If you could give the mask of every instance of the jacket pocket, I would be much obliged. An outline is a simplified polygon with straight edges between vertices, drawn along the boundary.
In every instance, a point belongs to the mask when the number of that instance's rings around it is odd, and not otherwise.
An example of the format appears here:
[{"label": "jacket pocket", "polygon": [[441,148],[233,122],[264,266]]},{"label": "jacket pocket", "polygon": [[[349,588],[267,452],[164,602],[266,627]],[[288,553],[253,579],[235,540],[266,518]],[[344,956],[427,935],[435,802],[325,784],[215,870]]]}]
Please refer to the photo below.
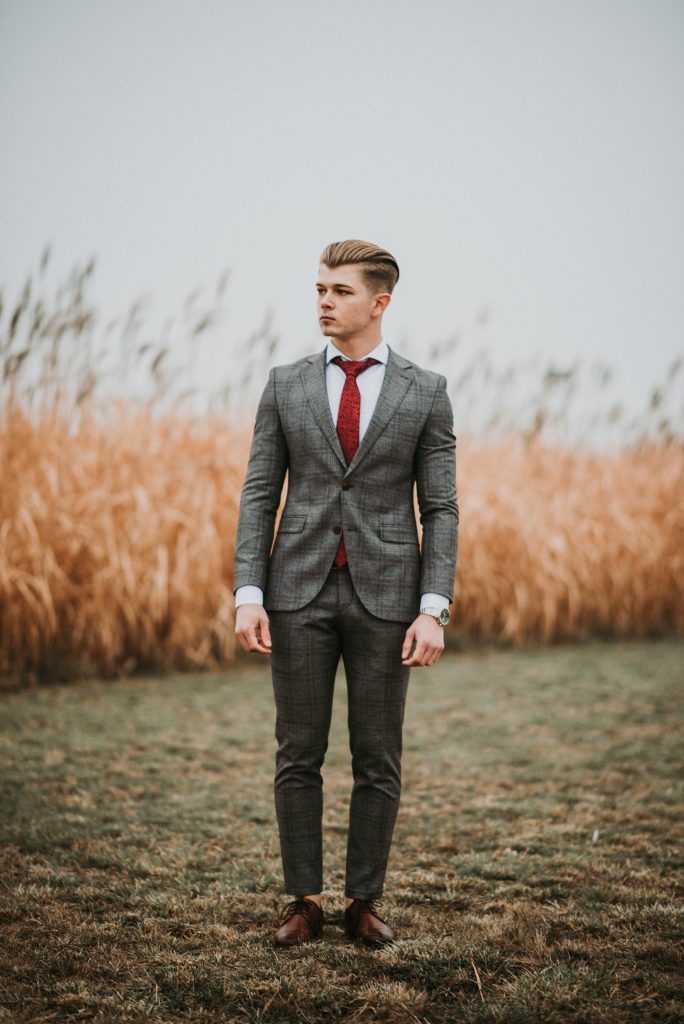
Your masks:
[{"label": "jacket pocket", "polygon": [[298,515],[286,514],[281,519],[278,528],[278,533],[296,533],[302,531],[306,521],[307,517],[306,515]]},{"label": "jacket pocket", "polygon": [[401,527],[383,526],[378,531],[380,539],[386,541],[394,543],[401,543],[418,544],[418,539],[415,533]]}]

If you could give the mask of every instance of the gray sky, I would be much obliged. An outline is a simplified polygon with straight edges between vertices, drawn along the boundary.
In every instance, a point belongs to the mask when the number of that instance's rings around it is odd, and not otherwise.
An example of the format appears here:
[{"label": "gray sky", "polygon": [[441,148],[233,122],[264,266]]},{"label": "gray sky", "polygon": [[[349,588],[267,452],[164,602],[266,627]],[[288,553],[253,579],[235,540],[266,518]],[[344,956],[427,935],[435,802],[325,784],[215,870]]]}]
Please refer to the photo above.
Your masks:
[{"label": "gray sky", "polygon": [[48,241],[53,243],[55,266],[65,268],[96,254],[95,296],[104,316],[125,310],[137,294],[152,293],[151,323],[177,311],[192,287],[212,288],[224,267],[233,271],[215,357],[219,374],[230,373],[228,349],[258,326],[268,305],[274,308],[273,327],[283,340],[279,363],[324,346],[316,321],[314,284],[320,251],[330,240],[361,237],[391,249],[402,274],[383,322],[386,341],[419,361],[434,341],[462,333],[453,372],[477,344],[486,344],[497,366],[534,354],[563,367],[575,358],[603,360],[618,367],[620,396],[636,407],[682,349],[684,237],[682,101],[684,94],[684,4],[679,0],[367,0],[342,3],[149,0],[0,0],[0,283],[18,287]]}]

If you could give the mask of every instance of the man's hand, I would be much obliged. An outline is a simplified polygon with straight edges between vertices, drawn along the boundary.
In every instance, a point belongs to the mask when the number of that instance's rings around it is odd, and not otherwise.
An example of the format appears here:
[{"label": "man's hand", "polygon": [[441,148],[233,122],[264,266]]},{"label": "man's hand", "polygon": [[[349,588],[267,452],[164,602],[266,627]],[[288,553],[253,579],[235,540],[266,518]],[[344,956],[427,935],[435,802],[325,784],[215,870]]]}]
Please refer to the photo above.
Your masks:
[{"label": "man's hand", "polygon": [[235,631],[244,650],[264,654],[271,654],[271,642],[268,616],[262,605],[253,603],[246,603],[239,606],[236,612]]},{"label": "man's hand", "polygon": [[[407,631],[402,649],[402,665],[407,666],[431,666],[440,656],[444,647],[444,628],[440,626],[432,615],[426,614],[419,614]],[[416,645],[413,654],[409,657],[414,640]]]}]

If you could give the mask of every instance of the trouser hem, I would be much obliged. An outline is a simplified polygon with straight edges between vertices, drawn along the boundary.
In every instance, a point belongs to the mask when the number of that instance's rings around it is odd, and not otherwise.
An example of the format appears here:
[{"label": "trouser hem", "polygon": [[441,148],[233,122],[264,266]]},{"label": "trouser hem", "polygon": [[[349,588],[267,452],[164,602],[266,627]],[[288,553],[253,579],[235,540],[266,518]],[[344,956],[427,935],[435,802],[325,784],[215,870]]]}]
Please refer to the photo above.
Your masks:
[{"label": "trouser hem", "polygon": [[323,889],[322,883],[318,882],[313,884],[309,887],[284,885],[283,890],[284,894],[290,894],[294,896],[305,896],[313,894],[318,894],[322,893]]}]

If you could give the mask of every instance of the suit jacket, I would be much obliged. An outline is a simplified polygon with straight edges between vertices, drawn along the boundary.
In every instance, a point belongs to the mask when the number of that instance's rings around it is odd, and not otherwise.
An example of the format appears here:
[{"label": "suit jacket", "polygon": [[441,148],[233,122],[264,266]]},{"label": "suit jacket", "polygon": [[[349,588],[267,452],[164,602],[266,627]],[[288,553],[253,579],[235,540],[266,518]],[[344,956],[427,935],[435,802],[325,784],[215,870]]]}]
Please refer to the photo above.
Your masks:
[{"label": "suit jacket", "polygon": [[[350,573],[358,597],[370,613],[384,619],[411,621],[419,614],[420,594],[432,591],[453,598],[459,519],[453,415],[444,375],[423,369],[391,349],[374,413],[351,463],[347,465],[331,415],[325,380],[325,350],[271,369],[258,406],[246,474],[241,495],[234,556],[234,593],[241,585],[254,584],[263,588],[265,610],[296,610],[314,598],[327,578],[343,531]],[[286,501],[273,545],[275,521],[286,473],[288,477]],[[415,483],[422,529],[422,548],[419,542],[413,497]]]}]

